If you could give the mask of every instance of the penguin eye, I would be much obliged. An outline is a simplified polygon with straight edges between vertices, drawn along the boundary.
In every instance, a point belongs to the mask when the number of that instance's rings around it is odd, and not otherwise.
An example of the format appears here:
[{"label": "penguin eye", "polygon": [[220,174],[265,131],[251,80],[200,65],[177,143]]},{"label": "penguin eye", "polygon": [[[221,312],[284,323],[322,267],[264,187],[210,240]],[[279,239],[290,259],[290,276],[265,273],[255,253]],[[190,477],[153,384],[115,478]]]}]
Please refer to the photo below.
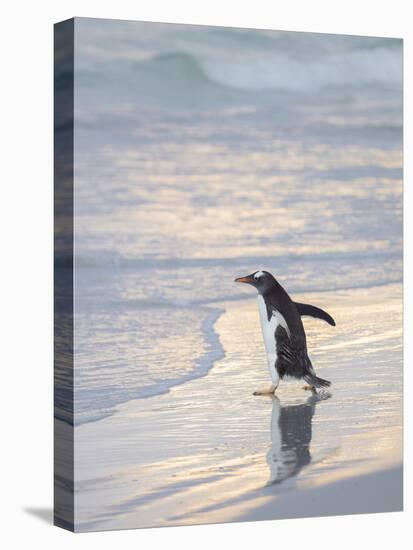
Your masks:
[{"label": "penguin eye", "polygon": [[254,279],[257,280],[262,276],[265,274],[261,271],[259,271],[254,274]]}]

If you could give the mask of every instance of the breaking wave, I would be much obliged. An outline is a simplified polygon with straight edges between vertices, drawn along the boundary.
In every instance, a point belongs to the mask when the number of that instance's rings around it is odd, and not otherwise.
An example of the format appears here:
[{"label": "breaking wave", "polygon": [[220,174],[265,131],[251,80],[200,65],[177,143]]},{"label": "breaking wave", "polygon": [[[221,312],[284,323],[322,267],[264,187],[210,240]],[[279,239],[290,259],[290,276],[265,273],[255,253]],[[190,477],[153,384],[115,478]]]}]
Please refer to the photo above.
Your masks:
[{"label": "breaking wave", "polygon": [[264,58],[253,59],[249,61],[225,58],[198,57],[184,52],[174,52],[158,55],[136,64],[137,73],[146,73],[147,78],[152,75],[166,84],[172,80],[184,82],[188,85],[192,83],[209,84],[246,91],[289,91],[301,93],[312,93],[329,87],[379,85],[391,88],[399,87],[402,81],[402,66],[400,52],[394,48],[379,47],[374,49],[359,50],[309,59],[296,58],[274,52]]}]

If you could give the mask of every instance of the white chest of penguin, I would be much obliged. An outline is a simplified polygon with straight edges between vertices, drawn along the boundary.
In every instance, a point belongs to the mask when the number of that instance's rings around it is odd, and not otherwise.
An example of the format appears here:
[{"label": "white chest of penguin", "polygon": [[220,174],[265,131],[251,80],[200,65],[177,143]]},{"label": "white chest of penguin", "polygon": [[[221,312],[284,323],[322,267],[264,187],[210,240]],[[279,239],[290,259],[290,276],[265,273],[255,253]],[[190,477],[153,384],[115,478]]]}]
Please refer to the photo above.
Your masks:
[{"label": "white chest of penguin", "polygon": [[283,316],[280,312],[274,310],[269,320],[268,317],[267,308],[263,297],[259,294],[257,300],[263,338],[266,352],[269,371],[274,385],[278,385],[279,377],[275,367],[275,365],[277,358],[277,352],[275,332],[279,324],[286,329],[288,336],[290,333],[288,326]]}]

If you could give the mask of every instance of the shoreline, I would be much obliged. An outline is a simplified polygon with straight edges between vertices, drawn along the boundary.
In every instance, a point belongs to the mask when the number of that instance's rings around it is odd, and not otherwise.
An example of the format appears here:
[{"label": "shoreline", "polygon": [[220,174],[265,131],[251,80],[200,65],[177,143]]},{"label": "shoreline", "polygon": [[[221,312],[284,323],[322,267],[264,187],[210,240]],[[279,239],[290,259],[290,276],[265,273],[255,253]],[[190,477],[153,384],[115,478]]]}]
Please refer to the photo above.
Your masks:
[{"label": "shoreline", "polygon": [[[336,318],[338,329],[316,320],[305,320],[310,352],[318,373],[333,380],[330,397],[314,400],[293,381],[283,382],[276,398],[252,396],[253,389],[266,384],[268,377],[255,302],[248,297],[243,301],[221,304],[226,310],[215,322],[214,327],[225,353],[204,376],[173,387],[165,394],[145,399],[136,399],[119,405],[115,414],[102,420],[75,428],[77,530],[114,529],[290,517],[288,503],[305,495],[319,499],[313,515],[324,515],[336,500],[335,493],[339,483],[357,499],[357,488],[351,480],[374,474],[378,488],[384,484],[387,471],[400,465],[402,458],[401,359],[401,287],[389,285],[378,303],[376,289],[324,294],[322,300],[318,293],[303,294],[296,297],[326,308]],[[377,325],[384,314],[393,319],[400,331],[384,331],[383,325]],[[356,341],[360,323],[365,323],[364,340]],[[279,515],[278,503],[285,503],[286,515]],[[369,367],[369,376],[362,372],[367,360]],[[241,314],[243,319],[242,331],[236,321]]]},{"label": "shoreline", "polygon": [[[124,400],[118,401],[111,405],[109,410],[97,411],[93,417],[82,419],[75,419],[74,425],[79,426],[89,423],[97,422],[111,416],[117,412],[120,405],[139,399],[155,398],[167,394],[175,387],[205,376],[214,368],[214,364],[222,358],[225,352],[220,343],[219,337],[214,328],[219,317],[225,312],[225,308],[234,304],[251,301],[255,303],[254,294],[250,297],[246,294],[240,294],[225,301],[221,299],[212,300],[206,303],[197,304],[205,311],[205,318],[202,322],[202,329],[201,333],[206,347],[204,354],[194,361],[194,367],[192,371],[181,375],[174,379],[167,379],[162,386],[148,386],[142,389],[135,388],[136,396],[125,396]],[[372,291],[376,289],[392,287],[396,288],[402,286],[402,281],[378,283],[372,285],[352,287],[344,287],[337,289],[320,289],[300,291],[293,291],[295,300],[303,299],[311,302],[312,296],[329,295],[352,291]],[[185,309],[189,304],[179,307]],[[77,389],[81,391],[82,387]]]},{"label": "shoreline", "polygon": [[[110,410],[99,411],[89,418],[74,418],[74,425],[76,427],[91,423],[98,422],[117,413],[120,406],[138,399],[144,399],[155,398],[169,393],[173,388],[187,383],[193,380],[207,376],[209,372],[213,367],[215,362],[221,359],[225,353],[219,341],[219,336],[214,329],[214,325],[225,310],[221,307],[206,307],[202,308],[205,312],[205,318],[202,323],[202,334],[206,349],[203,355],[194,361],[194,367],[191,372],[183,374],[179,377],[175,379],[169,379],[164,383],[164,387],[156,387],[148,386],[144,389],[145,393],[133,397],[125,396],[125,400],[120,400],[110,406]],[[56,416],[57,421],[62,419]],[[134,390],[139,392],[139,388]]]}]

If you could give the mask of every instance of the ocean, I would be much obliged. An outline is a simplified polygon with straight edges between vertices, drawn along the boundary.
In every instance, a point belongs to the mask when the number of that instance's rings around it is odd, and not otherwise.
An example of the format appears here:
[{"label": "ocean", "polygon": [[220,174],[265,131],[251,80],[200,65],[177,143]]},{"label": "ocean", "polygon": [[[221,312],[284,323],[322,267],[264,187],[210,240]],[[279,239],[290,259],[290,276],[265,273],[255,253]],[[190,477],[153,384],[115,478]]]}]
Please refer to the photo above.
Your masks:
[{"label": "ocean", "polygon": [[[249,296],[245,289],[233,283],[234,278],[262,268],[271,271],[290,294],[379,287],[402,284],[402,42],[396,39],[84,19],[75,20],[75,326],[75,425],[96,422],[117,412],[117,408],[130,400],[158,395],[198,377],[206,376],[225,353],[215,326],[228,305]],[[68,421],[70,410],[62,397],[57,416]],[[242,331],[242,315],[237,321]]]}]

